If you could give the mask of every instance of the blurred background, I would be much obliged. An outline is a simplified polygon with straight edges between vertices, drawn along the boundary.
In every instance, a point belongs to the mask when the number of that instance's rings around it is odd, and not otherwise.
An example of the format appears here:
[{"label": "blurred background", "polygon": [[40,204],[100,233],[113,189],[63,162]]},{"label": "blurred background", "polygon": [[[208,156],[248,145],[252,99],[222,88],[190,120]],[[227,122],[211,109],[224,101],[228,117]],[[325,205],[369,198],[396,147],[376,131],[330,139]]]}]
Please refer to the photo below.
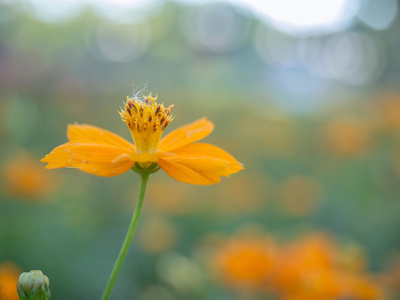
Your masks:
[{"label": "blurred background", "polygon": [[72,169],[46,170],[40,160],[55,147],[65,142],[67,125],[75,122],[95,125],[112,131],[131,141],[130,133],[116,112],[137,85],[144,84],[167,105],[174,104],[175,119],[166,132],[205,116],[215,123],[217,129],[204,141],[222,147],[245,165],[244,170],[211,186],[194,186],[175,181],[161,171],[151,177],[138,230],[113,292],[112,299],[163,300],[200,299],[224,300],[287,299],[399,299],[400,283],[400,54],[399,0],[265,0],[199,1],[0,0],[0,300],[16,300],[15,284],[20,272],[39,268],[49,277],[53,299],[100,299],[129,224],[138,192],[139,176],[131,172],[112,178],[97,177]]}]

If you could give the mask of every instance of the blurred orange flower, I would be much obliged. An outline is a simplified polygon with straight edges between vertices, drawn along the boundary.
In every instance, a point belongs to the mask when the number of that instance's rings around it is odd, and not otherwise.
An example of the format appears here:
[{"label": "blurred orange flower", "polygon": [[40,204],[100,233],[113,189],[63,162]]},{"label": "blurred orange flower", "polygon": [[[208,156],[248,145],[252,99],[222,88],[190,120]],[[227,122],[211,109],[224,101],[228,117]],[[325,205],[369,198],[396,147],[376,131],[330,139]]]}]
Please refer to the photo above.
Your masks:
[{"label": "blurred orange flower", "polygon": [[335,254],[335,249],[330,240],[323,236],[316,235],[301,239],[281,249],[279,267],[277,271],[276,284],[281,294],[283,294],[285,299],[335,299],[340,296],[341,288],[333,266],[333,258]]},{"label": "blurred orange flower", "polygon": [[248,289],[264,289],[268,284],[275,271],[275,246],[272,241],[265,237],[247,237],[243,238],[237,237],[232,238],[221,247],[216,254],[215,259],[215,263],[218,268],[222,280],[231,286]]},{"label": "blurred orange flower", "polygon": [[46,168],[51,169],[67,167],[77,168],[85,172],[106,177],[119,175],[127,171],[131,168],[156,170],[160,167],[170,176],[181,182],[206,185],[220,182],[220,176],[228,176],[243,169],[242,165],[229,154],[223,150],[213,145],[201,143],[194,143],[210,134],[214,127],[212,123],[204,118],[177,129],[169,134],[161,140],[162,133],[173,118],[170,114],[172,106],[165,108],[163,104],[158,104],[151,95],[140,97],[136,95],[132,98],[128,98],[123,109],[120,114],[130,130],[134,141],[134,145],[115,134],[100,128],[88,125],[69,125],[67,134],[69,142],[57,147],[41,161],[49,163]]},{"label": "blurred orange flower", "polygon": [[[307,300],[332,299],[340,299],[344,298],[364,300],[383,299],[381,290],[377,283],[348,263],[343,258],[343,253],[327,235],[316,233],[303,237],[281,249],[279,267],[277,270],[276,285],[284,299],[303,299]],[[353,256],[352,259],[358,259]]]},{"label": "blurred orange flower", "polygon": [[4,262],[0,264],[0,300],[20,300],[18,295],[16,286],[21,272],[15,264],[11,262]]},{"label": "blurred orange flower", "polygon": [[343,120],[339,121],[335,121],[327,125],[323,131],[323,135],[322,137],[324,150],[330,154],[339,155],[360,155],[365,154],[371,142],[372,137],[371,134],[371,128],[365,123],[358,121],[352,121]]},{"label": "blurred orange flower", "polygon": [[383,98],[381,102],[381,110],[380,108],[382,122],[383,122],[384,129],[400,129],[400,94],[394,93],[387,93],[387,94],[383,96]]},{"label": "blurred orange flower", "polygon": [[42,198],[54,189],[54,179],[47,172],[43,170],[42,165],[35,160],[28,154],[21,154],[3,165],[3,171],[2,169],[3,177],[2,184],[5,192],[10,195],[28,198]]},{"label": "blurred orange flower", "polygon": [[343,284],[345,288],[344,294],[346,298],[357,300],[381,300],[386,299],[381,286],[377,284],[375,279],[371,278],[371,276],[364,274],[342,274],[341,277]]},{"label": "blurred orange flower", "polygon": [[[337,300],[341,299],[364,300],[377,300],[384,299],[382,288],[372,276],[368,274],[359,267],[363,265],[364,257],[360,256],[360,252],[352,251],[343,252],[330,237],[322,233],[313,233],[295,240],[285,245],[279,245],[269,238],[261,236],[250,235],[243,237],[236,237],[220,244],[213,260],[220,276],[227,285],[242,290],[252,290],[270,295],[277,295],[280,300]],[[353,262],[349,263],[350,258]]]},{"label": "blurred orange flower", "polygon": [[397,295],[397,298],[393,296],[393,299],[396,299],[400,297],[400,254],[396,253],[393,257],[389,258],[387,263],[386,272],[382,275],[382,279],[384,283],[390,290],[393,294]]}]

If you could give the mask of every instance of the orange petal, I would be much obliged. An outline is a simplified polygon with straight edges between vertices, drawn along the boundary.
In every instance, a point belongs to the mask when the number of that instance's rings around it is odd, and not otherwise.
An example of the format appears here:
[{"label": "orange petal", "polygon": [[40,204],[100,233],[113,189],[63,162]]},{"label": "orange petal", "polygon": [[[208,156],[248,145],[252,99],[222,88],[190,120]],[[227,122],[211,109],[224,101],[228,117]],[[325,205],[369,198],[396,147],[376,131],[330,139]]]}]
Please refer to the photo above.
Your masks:
[{"label": "orange petal", "polygon": [[214,127],[213,123],[206,119],[207,118],[203,118],[189,124],[183,126],[175,130],[164,137],[160,142],[158,149],[163,152],[168,152],[183,146],[197,141],[204,138],[208,135],[213,131]]},{"label": "orange petal", "polygon": [[243,169],[242,165],[238,162],[229,154],[223,150],[213,145],[199,143],[197,144],[191,144],[187,145],[168,153],[160,153],[158,165],[169,175],[174,178],[185,183],[202,184],[210,184],[220,182],[220,176],[228,176]]},{"label": "orange petal", "polygon": [[67,135],[70,142],[90,143],[110,145],[131,150],[134,152],[134,145],[130,143],[118,135],[104,129],[95,126],[84,124],[76,124],[72,125],[68,125]]},{"label": "orange petal", "polygon": [[[106,177],[115,176],[124,173],[132,167],[135,162],[131,160],[135,153],[132,153],[128,150],[112,146],[102,144],[69,142],[57,147],[44,158],[40,161],[49,163],[46,167],[48,169],[53,169],[67,167],[77,168],[85,172]],[[128,154],[127,156],[123,156],[122,154]]]},{"label": "orange petal", "polygon": [[208,177],[203,174],[201,174],[190,168],[180,163],[178,163],[172,160],[168,160],[160,159],[157,164],[169,175],[179,181],[186,183],[196,184],[203,185],[208,185],[219,182],[219,178],[212,177]]},{"label": "orange petal", "polygon": [[233,165],[241,165],[235,158],[225,151],[218,147],[210,144],[202,143],[192,143],[174,150],[171,153],[182,156],[204,156],[216,158],[229,162]]}]

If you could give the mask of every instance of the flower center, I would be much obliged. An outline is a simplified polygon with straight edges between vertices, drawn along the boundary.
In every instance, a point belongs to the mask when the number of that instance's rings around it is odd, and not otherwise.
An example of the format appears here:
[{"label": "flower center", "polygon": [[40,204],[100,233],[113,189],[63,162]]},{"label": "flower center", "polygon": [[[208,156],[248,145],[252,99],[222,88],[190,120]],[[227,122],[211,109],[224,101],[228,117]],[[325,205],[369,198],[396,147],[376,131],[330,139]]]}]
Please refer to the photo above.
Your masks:
[{"label": "flower center", "polygon": [[157,152],[157,148],[164,130],[173,119],[173,116],[170,114],[173,104],[166,109],[163,104],[156,104],[157,96],[152,98],[151,93],[147,96],[140,97],[136,96],[132,98],[127,97],[127,101],[124,108],[120,113],[122,120],[126,123],[130,130],[134,141],[136,152],[138,154],[144,154],[144,156],[149,157],[149,161],[157,161],[157,159],[152,158]]}]

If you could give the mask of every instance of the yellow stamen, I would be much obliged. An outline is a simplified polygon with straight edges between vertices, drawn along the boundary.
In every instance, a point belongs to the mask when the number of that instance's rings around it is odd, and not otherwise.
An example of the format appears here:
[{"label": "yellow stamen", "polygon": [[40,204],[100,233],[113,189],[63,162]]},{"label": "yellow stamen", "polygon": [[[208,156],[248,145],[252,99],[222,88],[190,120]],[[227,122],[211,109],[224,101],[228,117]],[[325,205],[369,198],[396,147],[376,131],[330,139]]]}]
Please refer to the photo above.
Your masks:
[{"label": "yellow stamen", "polygon": [[155,155],[157,152],[157,148],[164,130],[173,119],[173,116],[170,114],[173,104],[166,109],[163,104],[159,104],[156,102],[157,96],[152,98],[151,93],[147,96],[140,97],[135,95],[132,99],[128,97],[123,110],[120,113],[123,120],[126,123],[130,130],[133,138],[137,154],[152,154],[154,155],[147,155],[143,157],[150,158],[149,162],[157,162],[157,156]]}]

